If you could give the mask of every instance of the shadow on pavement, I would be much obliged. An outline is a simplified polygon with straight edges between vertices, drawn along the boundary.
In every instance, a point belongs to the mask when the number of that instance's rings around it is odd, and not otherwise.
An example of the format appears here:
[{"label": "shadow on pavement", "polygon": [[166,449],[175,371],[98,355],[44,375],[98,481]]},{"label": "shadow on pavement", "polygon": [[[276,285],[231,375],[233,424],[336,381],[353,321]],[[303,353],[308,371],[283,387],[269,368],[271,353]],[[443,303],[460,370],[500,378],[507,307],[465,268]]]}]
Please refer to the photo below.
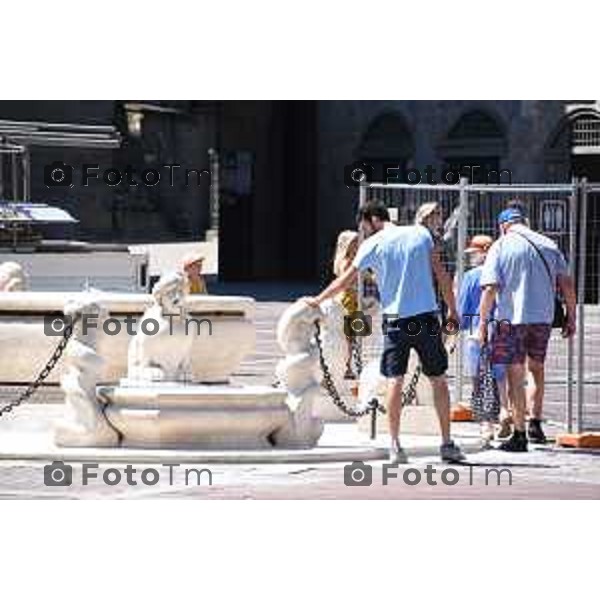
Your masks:
[{"label": "shadow on pavement", "polygon": [[557,469],[561,467],[558,465],[552,465],[533,463],[517,463],[501,461],[503,462],[482,462],[462,461],[459,463],[453,463],[453,465],[471,467],[495,467],[516,468],[520,467],[530,469]]}]

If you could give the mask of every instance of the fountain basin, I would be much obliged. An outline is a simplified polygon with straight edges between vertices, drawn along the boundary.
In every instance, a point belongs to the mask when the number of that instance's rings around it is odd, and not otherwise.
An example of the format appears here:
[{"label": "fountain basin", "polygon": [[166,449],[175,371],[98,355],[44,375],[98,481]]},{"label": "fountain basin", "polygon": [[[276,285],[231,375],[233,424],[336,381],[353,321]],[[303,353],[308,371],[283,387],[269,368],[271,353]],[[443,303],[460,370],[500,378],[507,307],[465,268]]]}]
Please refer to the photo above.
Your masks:
[{"label": "fountain basin", "polygon": [[[87,296],[82,292],[0,292],[0,385],[28,384],[43,367],[57,345],[60,338],[46,335],[44,324],[47,319],[61,316],[65,302],[69,299],[76,300]],[[191,377],[196,382],[225,382],[237,368],[247,354],[253,351],[255,343],[254,311],[255,305],[253,298],[200,295],[191,295],[185,301],[192,319],[209,319],[212,325],[211,335],[205,323],[201,327],[201,334],[193,336],[191,355]],[[124,321],[129,317],[137,320],[132,329],[137,332],[137,326],[145,310],[152,304],[152,296],[148,294],[101,292],[99,298],[108,312],[107,318],[116,319],[122,324],[117,335],[98,335],[97,348],[104,361],[97,381],[102,384],[116,383],[127,374],[127,355],[129,345],[134,336],[129,334]],[[61,359],[45,383],[59,383],[65,370]],[[189,331],[195,331],[196,326],[192,324]]]},{"label": "fountain basin", "polygon": [[98,397],[106,406],[105,415],[112,426],[123,436],[121,446],[136,448],[230,449],[235,450],[273,448],[270,436],[290,422],[292,414],[286,402],[287,392],[268,386],[250,386],[155,383],[142,386],[103,386],[98,388]]}]

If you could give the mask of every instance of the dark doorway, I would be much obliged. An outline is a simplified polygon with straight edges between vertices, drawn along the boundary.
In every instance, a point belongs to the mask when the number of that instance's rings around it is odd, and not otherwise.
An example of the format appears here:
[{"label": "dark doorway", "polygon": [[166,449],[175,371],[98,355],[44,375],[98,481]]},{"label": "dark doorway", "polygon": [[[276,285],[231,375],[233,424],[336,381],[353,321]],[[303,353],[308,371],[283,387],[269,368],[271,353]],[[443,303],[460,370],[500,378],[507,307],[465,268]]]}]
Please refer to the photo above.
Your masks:
[{"label": "dark doorway", "polygon": [[219,257],[219,274],[222,281],[265,280],[305,280],[314,278],[316,270],[316,197],[317,166],[316,153],[316,101],[238,101],[226,103],[220,124],[221,134]]},{"label": "dark doorway", "polygon": [[316,274],[316,212],[317,152],[316,137],[317,103],[310,101],[282,101],[283,123],[283,148],[284,196],[285,208],[283,212],[284,250],[285,257],[283,279],[290,280],[306,280],[314,278]]},{"label": "dark doorway", "polygon": [[220,192],[219,261],[221,277],[225,280],[234,281],[241,281],[251,279],[253,267],[253,216],[255,189],[254,180],[254,165],[255,161],[253,152],[242,150],[229,150],[221,153],[220,180]]}]

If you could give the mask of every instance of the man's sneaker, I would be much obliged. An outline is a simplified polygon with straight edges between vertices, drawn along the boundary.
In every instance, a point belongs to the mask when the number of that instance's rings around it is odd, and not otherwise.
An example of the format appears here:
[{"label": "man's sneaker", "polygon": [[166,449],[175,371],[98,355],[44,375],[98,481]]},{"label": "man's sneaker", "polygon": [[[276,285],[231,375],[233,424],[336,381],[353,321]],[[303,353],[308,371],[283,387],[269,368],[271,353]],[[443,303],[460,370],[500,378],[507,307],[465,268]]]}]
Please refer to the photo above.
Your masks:
[{"label": "man's sneaker", "polygon": [[499,447],[500,450],[511,452],[528,452],[528,447],[527,438],[524,432],[517,431],[515,430],[512,436],[507,440],[501,443]]},{"label": "man's sneaker", "polygon": [[399,444],[398,440],[394,440],[391,444],[389,454],[389,463],[397,465],[400,464],[404,464],[408,463],[408,458],[403,448]]},{"label": "man's sneaker", "polygon": [[451,439],[450,441],[443,443],[440,447],[440,454],[442,461],[452,463],[464,461],[466,458],[459,447]]},{"label": "man's sneaker", "polygon": [[544,444],[548,441],[542,429],[540,419],[530,418],[528,425],[528,432],[529,442],[540,444]]}]

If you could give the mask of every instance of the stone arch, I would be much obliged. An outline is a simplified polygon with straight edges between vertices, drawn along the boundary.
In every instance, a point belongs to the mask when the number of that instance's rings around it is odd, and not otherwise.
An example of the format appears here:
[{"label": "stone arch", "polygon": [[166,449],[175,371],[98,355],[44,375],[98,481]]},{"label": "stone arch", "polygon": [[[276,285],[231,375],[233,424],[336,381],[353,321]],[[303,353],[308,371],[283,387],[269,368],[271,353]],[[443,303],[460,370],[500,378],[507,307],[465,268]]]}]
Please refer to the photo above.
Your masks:
[{"label": "stone arch", "polygon": [[488,109],[474,109],[463,113],[449,130],[447,136],[448,140],[457,140],[496,139],[505,137],[505,128],[499,118],[491,113]]},{"label": "stone arch", "polygon": [[363,134],[356,151],[356,158],[374,166],[374,180],[381,181],[384,175],[383,170],[385,165],[396,165],[401,169],[405,169],[413,159],[415,151],[415,144],[413,132],[402,114],[396,111],[387,111],[380,114],[371,121]]}]

